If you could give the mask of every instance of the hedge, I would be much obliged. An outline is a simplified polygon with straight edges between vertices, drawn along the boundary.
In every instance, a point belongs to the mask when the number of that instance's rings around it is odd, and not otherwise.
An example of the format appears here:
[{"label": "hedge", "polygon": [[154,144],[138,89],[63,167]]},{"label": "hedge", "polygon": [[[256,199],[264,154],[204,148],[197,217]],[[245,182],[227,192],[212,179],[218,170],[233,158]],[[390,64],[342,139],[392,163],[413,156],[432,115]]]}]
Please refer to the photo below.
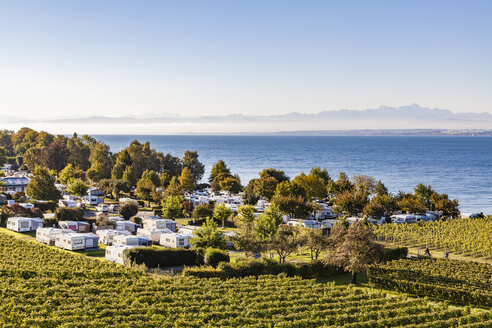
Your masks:
[{"label": "hedge", "polygon": [[149,247],[140,247],[138,248],[128,249],[124,251],[124,263],[129,264],[133,263],[138,264],[143,264],[148,268],[160,268],[189,265],[199,265],[203,264],[203,254],[198,251],[186,249],[174,249],[168,248],[164,249],[160,249]]},{"label": "hedge", "polygon": [[225,251],[220,249],[212,248],[210,248],[205,251],[204,259],[204,263],[211,266],[215,268],[219,263],[226,262],[230,262],[230,258],[229,253]]},{"label": "hedge", "polygon": [[381,261],[384,262],[406,258],[408,255],[408,248],[406,247],[387,247],[383,248],[383,249]]},{"label": "hedge", "polygon": [[48,201],[46,202],[35,202],[34,205],[35,207],[40,209],[43,212],[49,211],[54,212],[58,207],[58,203],[53,201]]},{"label": "hedge", "polygon": [[185,268],[183,274],[187,276],[192,276],[200,278],[219,278],[223,279],[234,278],[239,278],[248,276],[271,275],[285,274],[290,277],[297,276],[308,279],[324,277],[336,275],[344,272],[334,266],[325,264],[320,261],[315,261],[308,263],[293,264],[289,263],[281,264],[272,260],[264,259],[262,260],[247,260],[229,264],[224,262],[219,264],[217,268],[209,266],[205,266],[193,268]]}]

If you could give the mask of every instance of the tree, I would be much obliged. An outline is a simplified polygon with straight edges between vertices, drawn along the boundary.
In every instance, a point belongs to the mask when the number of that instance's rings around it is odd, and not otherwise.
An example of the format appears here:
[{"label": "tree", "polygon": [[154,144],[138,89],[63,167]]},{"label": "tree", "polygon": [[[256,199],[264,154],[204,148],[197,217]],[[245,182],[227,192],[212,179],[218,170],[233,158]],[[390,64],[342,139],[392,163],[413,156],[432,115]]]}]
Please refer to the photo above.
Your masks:
[{"label": "tree", "polygon": [[79,178],[70,178],[70,180],[69,180],[66,188],[66,192],[73,195],[80,196],[80,197],[85,195],[86,194],[88,189],[88,185],[84,183],[84,181]]},{"label": "tree", "polygon": [[277,230],[270,243],[269,244],[269,248],[275,251],[279,257],[279,263],[285,263],[286,256],[288,256],[297,250],[301,246],[303,241],[303,237],[298,228],[293,226],[285,225],[281,225]]},{"label": "tree", "polygon": [[279,170],[272,168],[266,168],[268,169],[264,169],[258,174],[260,175],[260,179],[265,178],[271,177],[278,181],[278,183],[285,181],[289,181],[290,180],[288,176],[286,176],[284,171]]},{"label": "tree", "polygon": [[190,239],[190,243],[193,248],[213,248],[226,249],[227,243],[225,238],[222,232],[218,230],[218,225],[212,220],[214,219],[207,218],[205,222],[200,228],[194,231],[194,236]]},{"label": "tree", "polygon": [[183,189],[179,181],[179,178],[175,176],[173,176],[166,190],[167,195],[178,196],[179,196],[183,194]]},{"label": "tree", "polygon": [[75,132],[72,137],[67,139],[66,144],[69,153],[67,161],[70,165],[71,164],[76,167],[80,167],[84,171],[88,170],[91,164],[89,159],[91,150],[90,145],[86,143],[81,139],[80,139]]},{"label": "tree", "polygon": [[368,195],[366,192],[354,190],[348,190],[337,195],[333,202],[334,206],[334,211],[337,213],[345,213],[349,215],[357,215],[362,212],[364,208],[368,202]]},{"label": "tree", "polygon": [[369,195],[374,193],[376,190],[376,183],[375,178],[370,176],[364,175],[356,175],[352,177],[353,184],[356,190],[362,193],[365,193]]},{"label": "tree", "polygon": [[75,178],[83,179],[85,175],[83,170],[77,167],[75,167],[71,164],[67,164],[60,172],[58,180],[63,184],[67,184],[70,179]]},{"label": "tree", "polygon": [[238,215],[238,219],[242,222],[249,223],[253,223],[255,216],[256,209],[251,205],[243,205],[239,207],[237,211]]},{"label": "tree", "polygon": [[418,183],[414,190],[414,194],[415,198],[421,202],[426,208],[430,208],[431,202],[431,198],[434,192],[434,191],[431,186],[432,185],[425,186],[424,184],[420,183]]},{"label": "tree", "polygon": [[428,209],[424,203],[422,202],[421,198],[417,198],[416,196],[410,194],[405,196],[402,199],[397,202],[398,206],[401,210],[406,212],[409,213],[416,213],[418,214],[425,213]]},{"label": "tree", "polygon": [[326,259],[327,262],[333,263],[341,267],[346,271],[352,273],[352,283],[356,284],[356,276],[358,272],[365,271],[370,263],[375,262],[381,252],[381,247],[374,242],[373,231],[367,224],[365,221],[360,221],[351,225],[343,236],[341,242],[336,246],[334,256]]},{"label": "tree", "polygon": [[375,217],[379,218],[385,216],[387,216],[397,210],[398,206],[395,199],[391,195],[379,194],[379,193],[371,199],[364,207],[362,212],[365,217]]},{"label": "tree", "polygon": [[194,207],[192,214],[192,218],[197,219],[212,217],[213,215],[213,210],[210,205],[206,204],[199,204]]},{"label": "tree", "polygon": [[328,237],[324,236],[322,230],[320,229],[304,228],[304,237],[305,245],[310,251],[311,260],[317,260],[321,252],[327,247],[328,243]]},{"label": "tree", "polygon": [[325,185],[326,186],[331,180],[331,178],[326,169],[321,169],[321,167],[317,166],[319,167],[313,168],[311,170],[309,174],[322,179]]},{"label": "tree", "polygon": [[102,190],[104,190],[106,194],[110,194],[117,200],[119,199],[121,191],[122,192],[127,193],[131,191],[131,187],[128,183],[128,182],[121,179],[117,180],[109,179],[103,179],[98,182],[98,187]]},{"label": "tree", "polygon": [[236,194],[240,192],[242,188],[240,181],[237,177],[233,176],[228,176],[218,181],[220,190],[228,191],[233,194]]},{"label": "tree", "polygon": [[233,213],[230,208],[223,202],[216,204],[213,211],[213,217],[218,219],[222,221],[222,226],[224,229],[225,223],[225,222]]},{"label": "tree", "polygon": [[308,216],[311,211],[311,205],[301,196],[288,195],[290,196],[276,196],[272,199],[272,203],[276,205],[282,212],[292,217],[300,218],[304,218]]},{"label": "tree", "polygon": [[198,155],[197,151],[193,151],[187,150],[184,154],[182,161],[184,167],[188,167],[191,172],[193,176],[195,181],[197,182],[201,180],[205,171],[205,167],[204,166],[198,159]]},{"label": "tree", "polygon": [[196,187],[196,180],[192,172],[188,167],[184,167],[179,178],[180,185],[181,185],[183,190],[186,191],[190,191],[195,189]]},{"label": "tree", "polygon": [[274,196],[276,188],[279,183],[279,181],[275,178],[270,176],[266,176],[259,179],[256,179],[254,185],[254,193],[269,200]]},{"label": "tree", "polygon": [[[154,199],[155,201],[158,197],[157,196],[156,190],[160,185],[160,180],[158,175],[154,171],[150,170],[145,170],[142,175],[140,179],[137,183],[136,193],[138,197],[144,200],[149,200]],[[126,180],[121,179],[125,182]]]},{"label": "tree", "polygon": [[93,181],[99,181],[103,179],[107,179],[111,177],[111,169],[113,165],[113,162],[109,146],[105,144],[100,142],[96,142],[91,148],[89,159],[91,165],[86,174],[87,178]]},{"label": "tree", "polygon": [[131,217],[135,216],[138,212],[138,205],[129,202],[124,204],[119,208],[119,213],[125,220],[129,220]]},{"label": "tree", "polygon": [[55,178],[49,174],[49,172],[46,168],[40,167],[36,167],[31,178],[30,182],[27,187],[26,192],[27,195],[36,200],[50,200],[57,201],[60,199],[61,195],[60,191],[55,187]]},{"label": "tree", "polygon": [[42,154],[40,160],[41,165],[54,170],[59,171],[63,169],[67,163],[69,152],[63,139],[61,138],[57,138],[47,146],[43,149]]},{"label": "tree", "polygon": [[174,219],[179,217],[183,215],[183,207],[182,209],[183,197],[181,196],[177,196],[169,195],[166,199],[162,201],[162,206],[163,216],[166,218],[170,219]]},{"label": "tree", "polygon": [[228,173],[230,175],[231,173],[229,169],[223,160],[219,160],[218,162],[213,165],[211,170],[211,174],[209,178],[209,182],[212,183],[216,177],[220,174],[224,173]]},{"label": "tree", "polygon": [[292,184],[296,184],[302,187],[305,191],[305,196],[308,200],[317,199],[324,199],[327,195],[326,184],[324,179],[315,175],[310,174],[310,175],[301,174],[292,180]]},{"label": "tree", "polygon": [[277,231],[279,226],[281,225],[283,221],[281,212],[276,205],[271,205],[267,210],[257,217],[254,221],[254,227],[258,236],[265,241],[269,241],[273,238]]},{"label": "tree", "polygon": [[347,191],[351,191],[353,187],[352,183],[348,177],[344,172],[340,172],[339,175],[338,179],[336,181],[332,180],[330,180],[327,186],[327,193],[332,197],[334,197],[338,195]]},{"label": "tree", "polygon": [[458,200],[450,200],[447,194],[439,194],[434,192],[431,196],[433,210],[442,212],[443,216],[449,216],[456,219],[460,214],[459,208],[459,204]]},{"label": "tree", "polygon": [[0,147],[0,165],[2,165],[6,163],[7,161],[7,151],[4,147]]}]

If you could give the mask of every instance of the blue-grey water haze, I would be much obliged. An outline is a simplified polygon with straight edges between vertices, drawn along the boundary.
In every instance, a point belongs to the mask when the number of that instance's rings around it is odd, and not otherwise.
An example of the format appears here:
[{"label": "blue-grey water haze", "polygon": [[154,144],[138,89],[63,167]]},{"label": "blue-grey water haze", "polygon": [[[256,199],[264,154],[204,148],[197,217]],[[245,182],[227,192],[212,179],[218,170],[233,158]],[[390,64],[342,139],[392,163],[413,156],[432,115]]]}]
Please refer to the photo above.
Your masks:
[{"label": "blue-grey water haze", "polygon": [[369,175],[382,180],[391,192],[410,191],[420,182],[432,185],[436,191],[447,194],[451,197],[459,200],[461,212],[477,212],[492,213],[492,137],[461,137],[443,136],[423,137],[331,136],[223,136],[201,135],[160,136],[152,135],[97,135],[96,138],[110,145],[112,151],[117,152],[125,147],[133,140],[150,141],[152,147],[159,151],[181,157],[185,150],[197,150],[201,161],[205,164],[207,177],[214,162],[220,159],[224,160],[233,173],[239,174],[243,184],[256,177],[263,168],[272,167],[283,170],[292,178],[302,172],[307,172],[313,167],[320,166],[327,169],[332,178],[336,178],[339,172],[343,171],[350,175],[359,174]]}]

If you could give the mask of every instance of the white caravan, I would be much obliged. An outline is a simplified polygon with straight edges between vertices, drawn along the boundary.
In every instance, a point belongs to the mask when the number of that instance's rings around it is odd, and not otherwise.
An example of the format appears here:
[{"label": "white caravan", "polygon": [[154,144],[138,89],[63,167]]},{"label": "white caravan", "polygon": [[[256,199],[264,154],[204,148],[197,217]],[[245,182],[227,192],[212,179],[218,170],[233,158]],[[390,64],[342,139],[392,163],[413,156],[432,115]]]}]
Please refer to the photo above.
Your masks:
[{"label": "white caravan", "polygon": [[72,230],[65,229],[51,228],[38,228],[36,231],[36,239],[38,242],[53,246],[55,243],[56,235],[64,233],[72,233]]},{"label": "white caravan", "polygon": [[168,219],[163,219],[157,216],[153,216],[151,217],[144,217],[143,220],[143,227],[147,229],[155,230],[160,229],[168,229],[174,232],[176,232],[176,223],[174,220]]},{"label": "white caravan", "polygon": [[137,231],[137,236],[142,236],[150,238],[154,244],[159,244],[160,240],[161,234],[165,234],[172,233],[172,231],[168,229],[162,229],[152,230],[144,228],[139,228]]},{"label": "white caravan", "polygon": [[134,248],[139,246],[116,245],[114,246],[110,246],[106,247],[105,258],[110,261],[124,265],[124,261],[123,254],[124,250]]},{"label": "white caravan", "polygon": [[160,245],[171,248],[189,248],[189,241],[192,236],[186,234],[174,233],[169,233],[165,234],[161,234],[160,239]]},{"label": "white caravan", "polygon": [[85,238],[82,234],[72,233],[64,233],[56,235],[55,242],[55,246],[67,250],[75,251],[73,250],[81,250],[85,249]]},{"label": "white caravan", "polygon": [[84,237],[85,249],[92,249],[97,248],[99,247],[98,242],[99,242],[99,238],[96,234],[92,233],[82,233],[78,234],[81,235]]},{"label": "white caravan", "polygon": [[131,233],[125,230],[116,230],[106,229],[104,230],[100,230],[96,231],[96,234],[99,238],[99,242],[102,244],[107,245],[109,246],[113,244],[113,240],[114,236],[120,235],[124,235],[128,236],[132,234]]},{"label": "white caravan", "polygon": [[13,217],[7,219],[7,229],[18,232],[23,232],[36,231],[36,229],[41,228],[43,227],[44,221],[40,218]]},{"label": "white caravan", "polygon": [[152,241],[150,238],[142,236],[133,236],[119,235],[115,235],[113,238],[113,244],[114,246],[118,245],[135,246],[152,246]]}]

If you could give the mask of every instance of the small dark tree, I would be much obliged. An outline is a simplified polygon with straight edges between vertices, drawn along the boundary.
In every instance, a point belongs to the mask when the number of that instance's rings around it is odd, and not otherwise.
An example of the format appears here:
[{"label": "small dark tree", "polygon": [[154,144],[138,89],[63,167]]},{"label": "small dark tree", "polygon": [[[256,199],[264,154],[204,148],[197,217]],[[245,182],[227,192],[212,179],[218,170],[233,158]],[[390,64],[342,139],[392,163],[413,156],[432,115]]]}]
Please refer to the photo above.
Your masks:
[{"label": "small dark tree", "polygon": [[119,209],[119,213],[125,220],[129,220],[132,216],[135,216],[138,212],[138,205],[130,203],[124,203]]}]

